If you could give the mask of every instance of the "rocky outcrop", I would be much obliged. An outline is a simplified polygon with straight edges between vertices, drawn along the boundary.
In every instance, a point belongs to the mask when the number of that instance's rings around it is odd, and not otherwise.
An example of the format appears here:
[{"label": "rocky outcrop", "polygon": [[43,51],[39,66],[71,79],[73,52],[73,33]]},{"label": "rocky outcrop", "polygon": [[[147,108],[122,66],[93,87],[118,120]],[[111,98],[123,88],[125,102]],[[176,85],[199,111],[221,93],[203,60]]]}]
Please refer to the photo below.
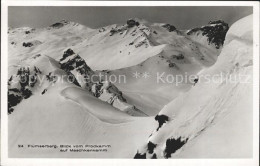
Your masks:
[{"label": "rocky outcrop", "polygon": [[169,117],[165,115],[156,115],[155,118],[156,121],[158,121],[158,125],[157,132],[162,126],[162,125],[168,121],[169,121]]},{"label": "rocky outcrop", "polygon": [[133,19],[128,19],[127,22],[127,26],[130,28],[135,26],[139,26],[141,24],[139,22]]},{"label": "rocky outcrop", "polygon": [[[114,36],[113,35],[118,33],[118,34],[122,35],[123,33],[124,32],[128,30],[130,28],[132,28],[136,26],[138,27],[140,24],[139,22],[133,19],[129,19],[128,21],[127,19],[127,23],[126,25],[118,26],[113,27],[110,31],[110,36]],[[137,35],[135,34],[136,30],[135,30],[130,34],[133,36]],[[103,32],[104,31],[100,29],[99,32]]]},{"label": "rocky outcrop", "polygon": [[115,85],[108,81],[104,80],[103,79],[99,74],[99,72],[94,72],[86,63],[84,59],[83,59],[71,49],[67,49],[64,53],[62,57],[59,62],[62,70],[64,70],[67,74],[73,76],[71,77],[76,79],[75,80],[74,84],[75,84],[83,88],[88,90],[90,92],[96,97],[106,102],[122,111],[125,111],[131,115],[136,115],[134,114],[146,116],[145,115],[144,113],[143,113],[134,106],[128,104],[122,93]]},{"label": "rocky outcrop", "polygon": [[146,159],[146,153],[142,154],[142,153],[137,152],[134,157],[134,159]]},{"label": "rocky outcrop", "polygon": [[123,27],[120,28],[116,27],[114,29],[113,27],[110,31],[110,36],[113,36],[115,34],[119,33],[119,34],[124,31],[127,30]]},{"label": "rocky outcrop", "polygon": [[166,143],[166,147],[164,151],[164,156],[165,158],[169,158],[172,156],[170,155],[174,153],[183,146],[188,140],[188,138],[184,139],[180,139],[182,138],[180,137],[177,139],[171,138],[167,139]]},{"label": "rocky outcrop", "polygon": [[180,53],[181,54],[173,55],[172,56],[173,59],[182,60],[184,59],[184,55]]},{"label": "rocky outcrop", "polygon": [[50,26],[51,28],[55,28],[58,29],[64,26],[65,25],[69,24],[69,21],[65,20],[61,20],[60,22],[55,23]]},{"label": "rocky outcrop", "polygon": [[20,103],[21,102],[23,98],[19,89],[15,88],[11,89],[8,89],[8,114],[11,114],[12,113],[14,109],[13,107]]},{"label": "rocky outcrop", "polygon": [[[71,49],[67,49],[64,53],[62,57],[59,62],[61,69],[66,72],[67,76],[69,82],[88,90],[96,97],[120,109],[122,107],[118,107],[118,105],[123,104],[123,108],[133,107],[133,110],[140,111],[133,106],[126,103],[126,99],[124,98],[122,93],[116,86],[111,83],[100,78],[93,80],[91,76],[95,73],[86,63],[84,59],[83,59]],[[34,66],[32,67],[22,67],[17,70],[17,74],[10,77],[8,83],[8,111],[9,115],[13,110],[13,107],[19,104],[23,99],[27,99],[33,94],[33,90],[38,80],[38,75],[43,76],[47,81],[54,84],[57,80],[56,76],[51,72],[46,75],[43,74],[38,67]],[[42,55],[38,54],[34,56],[33,55],[32,59],[36,59]],[[47,91],[47,89],[43,89],[40,94],[44,95]]]},{"label": "rocky outcrop", "polygon": [[174,25],[167,24],[162,25],[163,28],[165,28],[170,32],[172,32],[176,30],[176,27],[172,26]]},{"label": "rocky outcrop", "polygon": [[29,42],[23,42],[23,47],[32,47],[33,45],[33,43]]},{"label": "rocky outcrop", "polygon": [[70,75],[73,80],[75,85],[83,87],[88,89],[89,91],[92,84],[92,83],[90,80],[91,76],[95,73],[94,72],[79,55],[74,53],[75,52],[71,49],[69,49],[65,51],[62,57],[59,62],[62,70],[63,70],[69,75]]},{"label": "rocky outcrop", "polygon": [[32,90],[37,82],[38,81],[37,76],[39,74],[41,74],[41,72],[38,68],[34,66],[34,67],[30,69],[29,67],[22,67],[17,70],[17,74],[10,77],[8,81],[8,112],[9,114],[13,112],[13,107],[17,105],[24,99],[30,98],[32,94]]},{"label": "rocky outcrop", "polygon": [[119,89],[114,85],[110,82],[106,81],[101,81],[103,82],[99,81],[101,82],[93,83],[91,92],[92,92],[94,96],[98,98],[104,93],[106,93],[103,91],[109,92],[107,93],[113,94],[113,98],[112,98],[109,100],[107,100],[108,103],[112,105],[116,98],[117,99],[121,101],[126,102],[126,100],[123,96],[121,91],[119,91]]},{"label": "rocky outcrop", "polygon": [[200,34],[207,37],[207,39],[210,44],[214,44],[217,49],[218,49],[223,45],[225,38],[227,32],[229,28],[228,24],[221,20],[217,20],[219,21],[210,21],[208,25],[192,29],[187,32],[187,35],[191,35],[195,34],[198,35]]},{"label": "rocky outcrop", "polygon": [[35,30],[33,27],[32,29],[26,30],[25,29],[25,34],[29,34],[34,32]]},{"label": "rocky outcrop", "polygon": [[155,149],[157,145],[155,144],[150,141],[149,142],[147,145],[148,153],[153,154],[154,153],[154,149]]},{"label": "rocky outcrop", "polygon": [[23,47],[30,47],[42,44],[42,42],[38,40],[34,40],[34,41],[27,42],[23,42],[22,46],[23,44]]}]

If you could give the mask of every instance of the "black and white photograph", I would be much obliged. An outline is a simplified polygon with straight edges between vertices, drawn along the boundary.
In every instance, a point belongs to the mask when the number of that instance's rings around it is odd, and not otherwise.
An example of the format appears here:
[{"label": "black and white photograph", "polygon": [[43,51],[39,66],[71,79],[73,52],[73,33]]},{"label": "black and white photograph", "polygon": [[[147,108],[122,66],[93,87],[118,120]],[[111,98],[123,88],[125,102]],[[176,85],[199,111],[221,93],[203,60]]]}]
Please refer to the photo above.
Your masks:
[{"label": "black and white photograph", "polygon": [[254,97],[259,91],[259,85],[255,85],[255,68],[259,66],[259,62],[255,62],[255,58],[259,59],[259,54],[253,49],[260,49],[254,37],[260,29],[253,29],[259,21],[259,11],[254,7],[260,4],[256,3],[243,6],[213,6],[160,5],[142,6],[137,5],[107,6],[70,5],[60,6],[43,5],[27,6],[11,5],[6,7],[6,40],[6,51],[3,55],[6,70],[2,67],[1,75],[2,79],[1,84],[5,84],[6,89],[1,91],[6,97],[6,107],[1,106],[2,118],[6,118],[7,158],[14,159],[88,159],[163,159],[167,160],[182,159],[253,159],[255,155],[255,121],[255,114]]}]

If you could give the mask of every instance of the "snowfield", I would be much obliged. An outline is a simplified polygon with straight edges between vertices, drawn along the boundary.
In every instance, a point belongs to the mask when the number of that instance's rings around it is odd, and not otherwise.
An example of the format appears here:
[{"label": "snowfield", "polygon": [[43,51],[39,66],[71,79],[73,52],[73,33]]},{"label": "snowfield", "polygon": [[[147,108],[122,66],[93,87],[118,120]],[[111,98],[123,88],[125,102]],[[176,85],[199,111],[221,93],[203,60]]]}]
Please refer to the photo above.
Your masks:
[{"label": "snowfield", "polygon": [[[236,22],[229,28],[227,24],[221,21],[214,21],[205,26],[186,30],[178,30],[171,24],[151,23],[137,18],[128,20],[124,25],[112,25],[95,29],[91,29],[82,25],[64,20],[42,29],[24,28],[9,29],[9,34],[8,109],[8,131],[9,157],[33,157],[110,158],[239,158],[252,157],[252,111],[253,92],[252,77],[253,60],[252,45],[252,14]],[[109,145],[108,151],[96,152],[60,152],[61,148],[50,149],[24,148],[18,148],[18,144],[31,145]],[[162,80],[166,80],[167,75],[195,75],[199,78],[198,83],[190,82],[158,82],[158,74],[162,76]],[[89,80],[94,74],[103,74],[119,76],[124,75],[127,82],[121,83],[103,79]],[[204,76],[220,76],[220,74],[230,76],[223,79],[215,77],[214,82],[209,82]],[[232,82],[232,78],[237,78],[243,75],[243,80]],[[29,81],[21,83],[26,77]],[[134,77],[133,73],[138,73],[138,77]],[[33,78],[28,77],[33,74]],[[36,83],[31,82],[36,79]]]}]

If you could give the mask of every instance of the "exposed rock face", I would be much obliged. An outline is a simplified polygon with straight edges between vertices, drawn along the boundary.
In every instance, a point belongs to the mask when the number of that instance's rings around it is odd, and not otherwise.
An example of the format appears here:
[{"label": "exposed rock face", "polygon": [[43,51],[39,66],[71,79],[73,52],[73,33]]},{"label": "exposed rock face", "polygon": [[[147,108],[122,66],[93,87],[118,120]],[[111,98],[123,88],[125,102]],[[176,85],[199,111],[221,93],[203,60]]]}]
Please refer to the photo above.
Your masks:
[{"label": "exposed rock face", "polygon": [[112,98],[106,102],[110,103],[109,104],[113,105],[113,101],[114,103],[115,99],[119,99],[121,101],[126,102],[126,99],[122,96],[122,92],[120,91],[119,90],[116,86],[111,83],[111,82],[104,81],[102,82],[94,83],[92,86],[92,92],[94,96],[99,98],[104,92],[105,90],[109,93],[113,94],[113,98]]},{"label": "exposed rock face", "polygon": [[157,155],[155,154],[153,154],[151,158],[152,159],[157,159]]},{"label": "exposed rock face", "polygon": [[198,28],[196,28],[192,29],[187,32],[187,35],[197,34],[198,35],[200,34],[204,36],[207,36],[208,40],[208,41],[211,45],[211,43],[215,44],[215,47],[218,49],[223,45],[225,38],[227,32],[229,28],[228,24],[221,20],[217,20],[219,21],[210,21],[208,25]]},{"label": "exposed rock face", "polygon": [[126,25],[121,25],[123,26],[119,26],[113,27],[110,31],[110,36],[113,36],[114,34],[118,34],[122,35],[124,31],[125,32],[128,28],[128,26]]},{"label": "exposed rock face", "polygon": [[177,28],[172,25],[168,24],[164,24],[162,27],[166,28],[169,32],[172,32],[176,30],[176,29]]},{"label": "exposed rock face", "polygon": [[12,113],[14,109],[12,108],[21,102],[23,98],[19,89],[13,88],[15,89],[8,89],[8,114],[11,114]]},{"label": "exposed rock face", "polygon": [[138,152],[137,152],[134,157],[134,159],[146,159],[146,153],[142,154]]},{"label": "exposed rock face", "polygon": [[94,73],[90,68],[80,56],[75,54],[72,50],[71,51],[70,49],[65,52],[64,51],[63,59],[62,57],[61,62],[69,56],[74,54],[75,55],[71,58],[69,57],[66,62],[62,63],[61,64],[61,69],[65,70],[66,71],[70,71],[75,69],[77,71],[81,74],[85,74],[90,75]]},{"label": "exposed rock face", "polygon": [[139,26],[141,24],[139,22],[134,20],[135,19],[131,19],[127,20],[127,26],[130,28],[135,26]]},{"label": "exposed rock face", "polygon": [[[105,80],[100,76],[98,71],[94,72],[86,63],[84,59],[83,59],[71,49],[67,49],[63,54],[62,58],[60,59],[59,64],[60,64],[57,69],[61,69],[66,72],[66,77],[70,83],[72,83],[87,90],[93,94],[93,95],[101,100],[106,102],[118,109],[127,113],[133,116],[146,116],[143,112],[136,108],[135,106],[128,104],[121,91],[114,85],[110,82]],[[57,80],[56,76],[50,71],[47,75],[43,75],[41,71],[35,66],[31,67],[22,67],[17,70],[17,74],[11,76],[8,82],[8,113],[11,113],[13,111],[13,107],[20,103],[23,99],[27,99],[35,92],[34,87],[38,80],[38,75],[40,75],[42,80],[46,78],[48,83],[55,83]],[[47,91],[47,89],[43,87],[39,93],[43,96]],[[36,59],[42,55],[37,54],[30,59]],[[96,77],[91,77],[94,75]]]},{"label": "exposed rock face", "polygon": [[[146,114],[144,114],[134,106],[128,104],[121,91],[114,85],[111,82],[103,80],[99,75],[97,71],[96,74],[86,63],[84,59],[83,59],[71,49],[67,49],[64,53],[61,59],[60,60],[61,69],[67,72],[68,75],[71,75],[74,80],[74,84],[88,90],[89,91],[96,97],[102,100],[123,111],[127,111],[126,112],[131,115],[136,113],[132,113],[135,112],[139,115],[139,114],[144,116]],[[92,76],[95,74],[95,77]]]},{"label": "exposed rock face", "polygon": [[173,55],[172,58],[177,58],[175,59],[180,60],[184,59],[184,55],[183,54],[179,54],[177,55]]},{"label": "exposed rock face", "polygon": [[23,42],[23,46],[26,47],[30,47],[42,44],[42,42],[38,40],[34,40],[34,41],[27,42]]},{"label": "exposed rock face", "polygon": [[147,148],[148,146],[148,153],[152,154],[153,153],[155,148],[156,148],[156,144],[155,144],[150,141],[149,142]]},{"label": "exposed rock face", "polygon": [[62,58],[59,60],[61,61],[65,60],[68,56],[75,54],[73,50],[71,49],[69,49],[65,51]]},{"label": "exposed rock face", "polygon": [[53,24],[49,27],[56,28],[58,28],[56,29],[60,28],[69,23],[69,21],[65,20],[63,20],[61,21]]},{"label": "exposed rock face", "polygon": [[144,45],[145,45],[145,47],[146,49],[149,45],[149,43],[147,39],[145,39],[141,41],[135,45],[135,48],[138,48]]},{"label": "exposed rock face", "polygon": [[65,51],[61,59],[60,60],[61,69],[67,72],[67,74],[77,78],[71,78],[75,80],[74,83],[79,86],[86,88],[89,90],[92,85],[92,81],[91,83],[90,78],[94,73],[94,72],[79,55],[74,53],[75,52],[71,49],[69,49]]},{"label": "exposed rock face", "polygon": [[[110,36],[114,36],[113,35],[118,33],[118,34],[122,35],[123,33],[124,32],[130,28],[137,26],[141,25],[140,24],[139,22],[133,19],[129,19],[128,21],[127,19],[127,23],[126,25],[118,26],[113,27],[110,31]],[[136,30],[130,35],[135,36],[134,32],[136,32]],[[99,32],[103,32],[105,30],[100,29]]]},{"label": "exposed rock face", "polygon": [[25,99],[29,98],[32,94],[32,90],[37,82],[37,75],[40,74],[41,74],[41,72],[38,68],[34,66],[34,67],[30,69],[29,67],[23,67],[19,68],[16,75],[13,75],[9,78],[8,83],[8,112],[9,114],[13,112],[13,107],[20,103],[23,99]]},{"label": "exposed rock face", "polygon": [[27,30],[26,29],[25,34],[29,34],[34,32],[36,30],[33,28],[29,30]]},{"label": "exposed rock face", "polygon": [[117,33],[122,32],[123,32],[123,29],[121,28],[116,28],[118,27],[111,29],[110,32],[110,36],[112,36]]},{"label": "exposed rock face", "polygon": [[180,136],[178,139],[174,139],[174,138],[167,139],[166,143],[166,147],[164,151],[164,157],[166,158],[170,158],[172,153],[174,153],[184,145],[188,140],[188,139],[189,138],[185,139],[182,140]]},{"label": "exposed rock face", "polygon": [[[163,125],[163,124],[168,122],[169,121],[170,121],[169,117],[165,115],[157,115],[155,118],[156,121],[158,121],[159,125],[157,129],[149,136],[149,141],[146,145],[141,154],[137,150],[137,152],[134,157],[135,158],[145,158],[156,159],[158,154],[159,156],[161,155],[157,153],[159,152],[157,151],[156,153],[155,149],[158,148],[159,144],[157,144],[152,141],[153,139],[152,137],[157,134],[159,130]],[[185,137],[178,137],[177,139],[173,138],[168,138],[165,142],[165,147],[163,151],[163,155],[162,157],[166,158],[170,158],[172,154],[176,152],[179,149],[186,144],[189,138]]]},{"label": "exposed rock face", "polygon": [[23,41],[23,46],[26,47],[32,47],[34,45],[30,42],[26,42],[28,43],[24,42]]},{"label": "exposed rock face", "polygon": [[169,121],[169,117],[165,115],[156,115],[155,118],[156,121],[158,121],[159,127],[158,125],[157,132],[162,126],[162,125],[168,121]]}]

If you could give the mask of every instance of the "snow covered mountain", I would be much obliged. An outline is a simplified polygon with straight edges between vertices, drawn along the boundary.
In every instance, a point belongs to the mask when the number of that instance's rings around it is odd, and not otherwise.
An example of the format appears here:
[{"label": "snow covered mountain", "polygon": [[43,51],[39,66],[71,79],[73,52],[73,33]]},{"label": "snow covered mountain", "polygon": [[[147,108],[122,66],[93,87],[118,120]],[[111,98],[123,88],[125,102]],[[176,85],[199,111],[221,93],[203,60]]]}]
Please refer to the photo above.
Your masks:
[{"label": "snow covered mountain", "polygon": [[[98,78],[98,80],[90,80],[91,76],[94,75],[94,72],[79,55],[74,53],[72,49],[67,49],[64,53],[62,57],[59,62],[49,57],[44,57],[40,54],[28,59],[23,59],[23,65],[28,65],[28,67],[19,67],[17,74],[10,76],[8,83],[9,87],[8,94],[9,101],[8,105],[9,113],[13,112],[14,108],[13,107],[20,103],[22,99],[26,99],[30,97],[34,94],[41,93],[41,96],[45,94],[51,85],[57,81],[57,77],[55,72],[58,70],[62,70],[62,74],[59,75],[68,77],[68,81],[77,86],[87,90],[91,92],[93,96],[97,97],[103,101],[107,102],[120,110],[136,116],[147,116],[135,107],[127,103],[126,99],[123,97],[122,92],[118,90],[118,88],[109,82]],[[47,86],[41,85],[46,83],[47,82]],[[46,70],[47,65],[52,67],[48,67]],[[39,63],[42,65],[37,65]],[[36,64],[39,68],[35,66]],[[30,64],[34,64],[33,66]]]},{"label": "snow covered mountain", "polygon": [[[199,77],[204,75],[224,73],[234,77],[240,74],[252,75],[252,30],[250,26],[252,16],[248,16],[230,27],[223,21],[211,21],[208,25],[187,30],[179,30],[175,26],[165,23],[150,23],[144,20],[136,18],[127,20],[126,24],[120,25],[116,24],[96,29],[92,29],[76,23],[63,20],[45,28],[37,29],[27,27],[8,30],[9,43],[8,76],[9,149],[11,157],[34,157],[39,156],[50,157],[72,157],[135,158],[161,158],[192,157],[199,154],[193,151],[203,146],[202,140],[212,136],[215,126],[219,125],[222,130],[233,130],[228,128],[223,128],[224,121],[231,116],[236,116],[236,120],[240,118],[249,118],[252,109],[250,103],[252,99],[251,84],[231,83],[208,84]],[[59,149],[38,151],[34,149],[19,149],[16,145],[21,142],[25,144],[76,144],[108,144],[112,147],[106,152],[94,153],[59,153]],[[199,82],[194,87],[194,80],[186,82],[167,81],[158,83],[158,73],[164,81],[168,75],[175,76],[188,76],[195,75],[200,78]],[[123,75],[126,82],[113,82],[107,78],[114,76],[118,78]],[[218,138],[223,137],[223,139],[232,136],[228,135],[214,136]],[[214,157],[213,152],[201,155]],[[236,26],[243,24],[238,33]],[[251,129],[244,125],[241,129]],[[225,156],[224,152],[216,156]],[[236,154],[227,152],[231,156]],[[108,77],[99,77],[104,74]],[[243,117],[237,116],[239,112]],[[247,110],[249,115],[244,115]],[[194,145],[195,141],[199,142]]]},{"label": "snow covered mountain", "polygon": [[[99,91],[94,88],[107,89],[109,87],[115,91],[112,96],[103,98],[108,102],[116,104],[121,110],[127,108],[129,113],[136,109],[139,115],[141,111],[138,108],[144,111],[143,115],[155,115],[165,104],[184,91],[192,87],[188,85],[183,85],[182,91],[180,87],[170,88],[176,95],[166,95],[169,91],[169,86],[158,86],[157,83],[147,86],[148,90],[144,91],[143,88],[147,81],[152,82],[156,82],[148,79],[144,81],[131,80],[133,71],[141,73],[147,72],[151,73],[160,72],[164,72],[176,75],[185,73],[194,74],[203,68],[214,64],[224,40],[225,34],[228,29],[228,25],[221,21],[211,23],[207,26],[190,30],[186,32],[182,32],[176,29],[173,25],[156,23],[152,24],[140,19],[129,19],[125,25],[113,25],[94,30],[75,23],[63,20],[48,27],[38,30],[30,28],[25,28],[9,29],[9,52],[11,56],[9,60],[9,79],[12,75],[17,73],[17,64],[23,67],[27,65],[31,66],[34,62],[25,63],[29,57],[36,57],[42,55],[46,55],[61,63],[61,69],[74,75],[78,73],[83,76],[73,83],[88,81],[83,77],[89,77],[95,73],[91,68],[103,70],[108,69],[111,71],[104,74],[122,75],[123,74],[128,77],[126,87],[117,86],[128,93],[130,91],[135,93],[125,95],[132,105],[125,106],[121,102],[126,100],[115,86],[111,87],[109,83],[103,83],[107,88],[102,88],[96,84],[86,83],[90,85],[79,85],[93,91]],[[154,101],[146,101],[144,107],[142,103],[134,100],[138,100],[137,94],[144,99],[149,95],[161,102],[155,102],[156,106],[149,107]],[[147,93],[152,87],[156,93]],[[213,36],[217,36],[219,40],[212,40]],[[198,35],[200,39],[193,37]],[[46,75],[52,71],[46,71]],[[132,106],[136,103],[138,107]],[[113,98],[116,93],[116,100]],[[45,65],[41,64],[43,69]],[[84,60],[90,65],[88,66]],[[196,32],[196,35],[192,34]],[[100,96],[99,94],[93,94]]]},{"label": "snow covered mountain", "polygon": [[[158,54],[164,50],[167,52],[167,48],[172,47],[176,47],[176,52],[186,46],[188,51],[196,52],[198,55],[194,56],[199,59],[204,58],[205,62],[202,64],[211,64],[212,61],[209,56],[203,57],[206,51],[210,52],[214,59],[216,59],[214,55],[219,51],[213,48],[219,48],[224,40],[225,34],[228,28],[226,24],[222,23],[216,24],[210,24],[204,27],[213,27],[213,29],[197,30],[203,32],[200,35],[196,34],[202,39],[193,42],[188,39],[195,38],[193,33],[194,29],[187,31],[179,31],[172,25],[167,24],[151,23],[138,19],[129,19],[125,25],[112,25],[98,29],[91,29],[79,24],[62,20],[62,21],[54,24],[49,27],[40,29],[29,28],[27,27],[13,29],[9,27],[9,50],[12,55],[9,62],[11,64],[29,56],[40,52],[49,56],[57,60],[59,56],[65,49],[69,47],[80,55],[81,55],[83,59],[88,60],[88,63],[93,70],[116,69],[127,67],[139,64],[148,58]],[[219,40],[212,40],[213,36],[219,36]],[[204,47],[213,49],[207,50]],[[202,44],[205,46],[196,46]],[[106,63],[101,62],[106,61]]]}]

